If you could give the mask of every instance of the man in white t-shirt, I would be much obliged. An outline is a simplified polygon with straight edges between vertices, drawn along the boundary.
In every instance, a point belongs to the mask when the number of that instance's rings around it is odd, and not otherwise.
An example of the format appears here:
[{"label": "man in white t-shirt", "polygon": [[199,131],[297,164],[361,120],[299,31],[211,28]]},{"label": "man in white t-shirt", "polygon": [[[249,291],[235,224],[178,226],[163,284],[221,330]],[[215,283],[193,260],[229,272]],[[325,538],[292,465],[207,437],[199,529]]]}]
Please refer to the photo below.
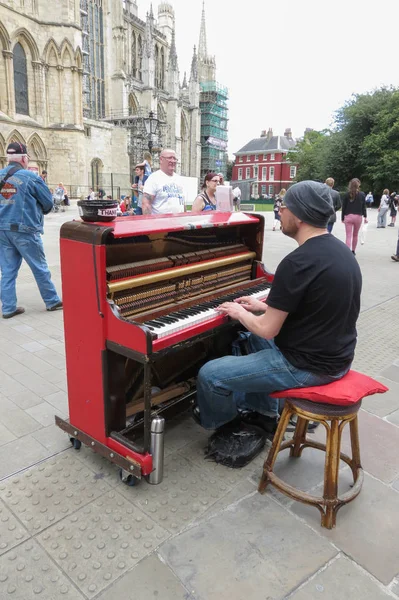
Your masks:
[{"label": "man in white t-shirt", "polygon": [[237,185],[233,190],[233,202],[235,210],[240,210],[241,194],[241,190]]},{"label": "man in white t-shirt", "polygon": [[148,214],[154,214],[177,213],[184,212],[184,193],[180,178],[175,172],[177,161],[175,152],[170,149],[164,149],[160,155],[160,170],[152,173],[145,182],[143,192],[142,207],[143,215]]}]

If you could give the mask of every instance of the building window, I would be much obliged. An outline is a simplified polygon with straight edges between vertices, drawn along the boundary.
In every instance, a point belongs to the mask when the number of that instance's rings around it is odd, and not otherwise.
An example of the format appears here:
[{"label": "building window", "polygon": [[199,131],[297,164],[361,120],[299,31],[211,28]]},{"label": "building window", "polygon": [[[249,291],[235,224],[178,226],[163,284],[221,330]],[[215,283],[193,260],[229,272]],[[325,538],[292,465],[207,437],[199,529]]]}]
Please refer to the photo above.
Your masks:
[{"label": "building window", "polygon": [[276,154],[272,153],[270,155],[270,161],[274,161],[275,159],[275,155]]},{"label": "building window", "polygon": [[262,195],[265,195],[266,193],[266,185],[262,185],[261,187],[261,191]]},{"label": "building window", "polygon": [[83,58],[83,113],[84,117],[95,119],[99,119],[105,116],[104,56],[104,41],[102,0],[81,0],[80,3],[82,32]]},{"label": "building window", "polygon": [[268,191],[269,195],[273,195],[274,193],[274,185],[269,185],[269,193]]},{"label": "building window", "polygon": [[267,179],[267,167],[262,167],[262,181],[266,181]]},{"label": "building window", "polygon": [[257,198],[258,196],[258,184],[254,184],[252,187],[252,193],[253,197]]},{"label": "building window", "polygon": [[270,167],[269,172],[269,179],[270,181],[274,181],[274,167]]},{"label": "building window", "polygon": [[100,160],[98,159],[93,159],[91,163],[91,186],[94,190],[98,190],[98,189],[101,184],[101,178],[102,164]]},{"label": "building window", "polygon": [[247,155],[246,160],[246,162],[250,162],[250,155]]},{"label": "building window", "polygon": [[243,169],[241,168],[239,168],[238,171],[238,180],[242,180],[242,173]]},{"label": "building window", "polygon": [[255,154],[255,162],[258,162],[259,160],[259,155],[257,154]]},{"label": "building window", "polygon": [[263,161],[267,161],[267,154],[264,154],[263,157]]},{"label": "building window", "polygon": [[254,166],[254,175],[253,175],[255,179],[258,179],[258,166]]},{"label": "building window", "polygon": [[246,179],[250,179],[251,176],[250,175],[251,168],[249,167],[246,168],[246,173],[245,177]]},{"label": "building window", "polygon": [[239,156],[239,157],[238,161],[239,159],[239,163],[242,163],[243,161],[243,156]]},{"label": "building window", "polygon": [[296,174],[296,166],[290,166],[290,178],[293,179],[295,178]]},{"label": "building window", "polygon": [[91,127],[85,125],[84,128],[84,133],[85,137],[91,137]]},{"label": "building window", "polygon": [[15,107],[16,113],[20,114],[29,115],[28,90],[27,63],[25,51],[20,43],[17,43],[13,50],[14,87],[15,95]]}]

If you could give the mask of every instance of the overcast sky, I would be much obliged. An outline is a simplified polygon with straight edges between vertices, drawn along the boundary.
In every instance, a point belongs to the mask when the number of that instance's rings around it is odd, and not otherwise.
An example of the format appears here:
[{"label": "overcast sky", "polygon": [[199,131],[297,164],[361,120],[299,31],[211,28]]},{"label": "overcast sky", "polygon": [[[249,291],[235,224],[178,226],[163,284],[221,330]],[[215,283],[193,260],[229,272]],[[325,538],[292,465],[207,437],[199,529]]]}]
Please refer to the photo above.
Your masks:
[{"label": "overcast sky", "polygon": [[[383,85],[399,86],[399,45],[398,40],[399,0],[381,0],[374,2],[355,0],[247,0],[243,2],[228,0],[205,0],[207,43],[208,54],[216,56],[217,80],[229,89],[229,155],[237,151],[250,140],[259,136],[262,129],[272,128],[274,133],[282,135],[286,127],[291,127],[294,137],[300,137],[307,126],[319,130],[331,126],[334,111],[340,107],[355,93],[370,91]],[[185,70],[189,76],[193,45],[198,45],[203,0],[169,0],[175,9],[176,25],[176,42],[181,80]],[[151,4],[150,0],[137,0],[139,17],[143,19]],[[153,1],[154,15],[157,19],[159,1]]]}]

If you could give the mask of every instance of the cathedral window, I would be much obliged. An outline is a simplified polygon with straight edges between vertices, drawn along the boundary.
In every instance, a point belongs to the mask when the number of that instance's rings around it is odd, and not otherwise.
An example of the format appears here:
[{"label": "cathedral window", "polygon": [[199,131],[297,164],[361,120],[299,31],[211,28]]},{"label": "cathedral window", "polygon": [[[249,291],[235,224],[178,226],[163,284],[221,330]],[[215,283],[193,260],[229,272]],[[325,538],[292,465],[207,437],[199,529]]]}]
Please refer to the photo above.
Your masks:
[{"label": "cathedral window", "polygon": [[160,86],[160,75],[159,54],[159,50],[157,45],[155,45],[155,88],[159,88]]},{"label": "cathedral window", "polygon": [[137,66],[138,62],[137,49],[137,45],[136,36],[135,32],[132,32],[132,47],[131,51],[132,69],[132,76],[137,79],[137,70],[138,72]]},{"label": "cathedral window", "polygon": [[142,69],[143,49],[143,44],[142,39],[140,34],[138,37],[138,55],[137,53],[138,58],[137,77],[141,82],[142,80]]},{"label": "cathedral window", "polygon": [[82,32],[83,68],[83,112],[85,117],[95,119],[99,119],[105,116],[104,54],[104,37],[102,0],[80,0],[80,5]]},{"label": "cathedral window", "polygon": [[159,84],[160,89],[164,89],[165,81],[165,59],[164,50],[165,49],[161,48],[160,57],[160,86]]},{"label": "cathedral window", "polygon": [[27,63],[26,55],[24,49],[20,43],[17,43],[13,50],[14,87],[15,93],[15,107],[16,113],[20,114],[29,115],[28,88]]}]

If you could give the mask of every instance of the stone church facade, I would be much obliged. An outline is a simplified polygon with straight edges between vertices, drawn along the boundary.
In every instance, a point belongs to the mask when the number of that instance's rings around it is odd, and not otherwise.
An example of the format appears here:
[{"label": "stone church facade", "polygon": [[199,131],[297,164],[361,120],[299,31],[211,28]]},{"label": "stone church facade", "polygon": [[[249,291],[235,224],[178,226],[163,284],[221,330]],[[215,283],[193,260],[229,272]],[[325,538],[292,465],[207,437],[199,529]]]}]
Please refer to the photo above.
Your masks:
[{"label": "stone church facade", "polygon": [[121,193],[128,193],[133,165],[143,159],[143,151],[152,148],[155,166],[161,147],[173,147],[176,151],[180,162],[178,170],[182,175],[198,177],[200,173],[200,131],[198,62],[195,47],[188,83],[185,75],[181,85],[175,42],[175,20],[173,7],[165,1],[158,6],[158,19],[154,19],[152,8],[145,21],[138,18],[138,7],[135,0],[26,0],[0,0],[0,167],[6,164],[6,147],[12,140],[27,144],[32,167],[40,171],[47,170],[49,184],[61,182],[68,187],[73,195],[81,195],[89,187],[104,187],[107,192],[111,184]]}]

